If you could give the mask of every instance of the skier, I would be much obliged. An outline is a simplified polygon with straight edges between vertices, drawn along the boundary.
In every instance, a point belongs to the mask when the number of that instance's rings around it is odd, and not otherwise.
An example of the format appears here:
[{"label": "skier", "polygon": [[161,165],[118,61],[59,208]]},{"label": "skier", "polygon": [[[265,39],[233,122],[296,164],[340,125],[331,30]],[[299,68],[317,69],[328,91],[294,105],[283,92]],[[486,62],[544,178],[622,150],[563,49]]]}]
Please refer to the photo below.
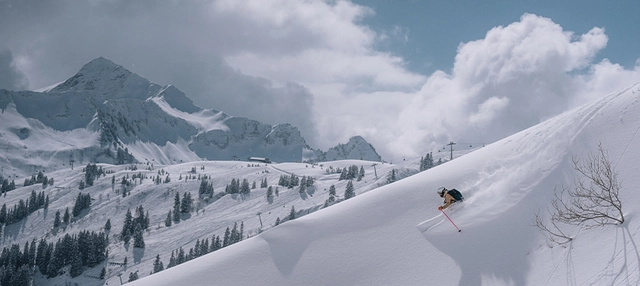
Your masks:
[{"label": "skier", "polygon": [[456,202],[461,201],[464,199],[459,191],[455,189],[447,190],[446,188],[442,187],[441,187],[437,193],[438,193],[440,197],[444,198],[444,205],[438,207],[438,210],[442,210],[445,209],[451,205]]}]

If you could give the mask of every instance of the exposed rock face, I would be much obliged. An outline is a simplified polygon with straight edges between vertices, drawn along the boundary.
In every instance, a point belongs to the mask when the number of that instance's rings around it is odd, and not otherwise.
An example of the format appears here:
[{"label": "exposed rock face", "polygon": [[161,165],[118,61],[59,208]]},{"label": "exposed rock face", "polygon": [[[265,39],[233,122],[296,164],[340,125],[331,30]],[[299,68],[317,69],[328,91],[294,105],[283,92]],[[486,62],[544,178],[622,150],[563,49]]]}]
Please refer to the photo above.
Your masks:
[{"label": "exposed rock face", "polygon": [[[11,166],[18,157],[24,158],[37,157],[41,159],[17,163],[12,166],[61,167],[72,158],[80,164],[91,162],[126,163],[130,161],[151,162],[169,164],[181,161],[205,159],[212,160],[246,159],[253,156],[264,157],[276,162],[304,160],[303,153],[312,154],[310,160],[317,161],[347,159],[361,159],[379,161],[380,157],[372,146],[359,136],[351,138],[347,144],[341,144],[325,152],[309,147],[297,128],[289,124],[268,125],[248,118],[231,116],[216,110],[199,108],[183,93],[172,85],[160,86],[102,57],[91,61],[81,68],[79,72],[64,82],[45,92],[0,90],[0,108],[3,112],[0,120],[8,123],[0,126],[1,131],[13,134],[13,138],[5,138],[5,150],[13,149],[23,155],[0,157],[0,164]],[[64,143],[53,148],[43,147],[47,142],[28,144],[29,138],[42,138],[59,136],[64,137]],[[9,113],[3,114],[8,108],[15,111],[20,120],[8,118]],[[65,132],[91,134],[78,137],[65,135]]]}]

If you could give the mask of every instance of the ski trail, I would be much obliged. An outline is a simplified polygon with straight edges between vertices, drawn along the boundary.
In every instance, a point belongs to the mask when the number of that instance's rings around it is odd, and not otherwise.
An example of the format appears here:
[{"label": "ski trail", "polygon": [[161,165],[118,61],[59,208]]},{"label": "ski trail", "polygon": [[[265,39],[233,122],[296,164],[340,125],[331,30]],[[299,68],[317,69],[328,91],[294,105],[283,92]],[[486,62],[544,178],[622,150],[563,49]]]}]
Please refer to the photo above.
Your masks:
[{"label": "ski trail", "polygon": [[[460,189],[465,197],[465,201],[456,207],[456,211],[452,213],[452,218],[460,229],[479,227],[482,223],[491,221],[500,216],[505,212],[516,205],[542,181],[565,161],[570,159],[571,147],[576,139],[591,122],[621,94],[617,93],[603,98],[599,103],[562,114],[555,118],[544,122],[523,132],[489,145],[484,148],[493,148],[498,156],[478,167],[475,177],[471,176],[462,182]],[[439,223],[427,226],[431,219],[420,224],[419,228],[422,232],[441,233],[450,232]]]}]

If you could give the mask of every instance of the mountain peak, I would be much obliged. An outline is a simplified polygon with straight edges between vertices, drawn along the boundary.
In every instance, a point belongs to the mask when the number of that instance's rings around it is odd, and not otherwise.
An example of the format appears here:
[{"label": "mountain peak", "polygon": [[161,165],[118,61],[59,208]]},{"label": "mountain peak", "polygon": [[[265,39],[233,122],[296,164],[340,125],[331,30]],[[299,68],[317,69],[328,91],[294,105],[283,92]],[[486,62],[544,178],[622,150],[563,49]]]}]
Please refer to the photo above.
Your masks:
[{"label": "mountain peak", "polygon": [[123,67],[106,58],[102,57],[97,58],[92,60],[87,63],[80,69],[79,73],[90,74],[95,72],[106,71],[116,72],[122,74],[130,75],[132,73]]},{"label": "mountain peak", "polygon": [[111,98],[131,97],[144,99],[149,96],[151,82],[104,57],[99,57],[87,63],[73,76],[49,91],[50,92],[90,91],[95,92],[101,95]]},{"label": "mountain peak", "polygon": [[376,149],[361,136],[352,136],[346,144],[339,144],[336,146],[331,148],[326,152],[325,156],[326,160],[330,161],[344,159],[355,159],[375,161],[381,161],[380,155],[374,150]]},{"label": "mountain peak", "polygon": [[368,142],[361,136],[357,135],[352,137],[349,139],[349,142],[354,143],[359,143],[364,142],[368,144]]}]

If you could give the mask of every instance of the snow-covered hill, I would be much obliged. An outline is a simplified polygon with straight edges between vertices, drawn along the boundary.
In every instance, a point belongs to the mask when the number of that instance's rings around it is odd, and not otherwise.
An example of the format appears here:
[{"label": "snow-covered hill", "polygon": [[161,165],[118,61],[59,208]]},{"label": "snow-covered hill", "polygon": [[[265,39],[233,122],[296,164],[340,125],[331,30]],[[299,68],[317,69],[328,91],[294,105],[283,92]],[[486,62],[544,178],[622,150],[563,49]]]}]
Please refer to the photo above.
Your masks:
[{"label": "snow-covered hill", "polygon": [[[109,232],[108,259],[97,267],[86,269],[81,276],[72,278],[67,274],[48,279],[38,274],[36,278],[37,285],[52,285],[70,282],[82,285],[101,285],[119,283],[120,274],[126,282],[131,272],[138,272],[140,277],[147,276],[153,269],[153,262],[158,254],[166,266],[172,252],[182,248],[187,251],[195,246],[197,240],[210,240],[214,236],[224,236],[225,229],[237,223],[243,225],[245,237],[256,236],[259,232],[273,228],[278,220],[286,221],[293,207],[300,218],[323,208],[332,185],[337,189],[336,200],[341,202],[348,180],[338,180],[340,174],[335,170],[352,166],[362,167],[366,175],[359,181],[353,181],[357,196],[386,184],[389,173],[395,168],[398,180],[416,173],[418,164],[413,161],[400,165],[358,160],[343,160],[319,164],[291,163],[268,164],[252,162],[230,161],[197,161],[167,166],[146,164],[116,165],[97,164],[109,173],[95,181],[93,186],[78,191],[79,182],[85,180],[84,166],[54,171],[45,175],[56,180],[54,184],[45,187],[41,184],[22,187],[23,178],[17,178],[17,189],[8,192],[0,201],[9,208],[28,198],[32,191],[45,193],[50,199],[48,210],[40,209],[18,223],[9,224],[2,229],[1,247],[9,247],[14,244],[22,245],[33,240],[46,239],[52,243],[68,234],[76,234],[83,230],[100,232],[109,218],[112,226]],[[145,248],[136,248],[121,241],[120,236],[127,210],[134,212],[141,205],[149,214],[150,228],[144,232]],[[92,199],[91,209],[80,216],[72,219],[71,223],[57,228],[53,227],[55,212],[73,208],[78,193],[89,194]],[[168,213],[172,209],[176,193],[182,197],[189,192],[195,200],[191,214],[182,216],[182,220],[168,227],[164,223]],[[291,189],[277,185],[280,176],[314,177],[314,185],[301,192],[299,186]],[[256,188],[246,195],[225,194],[225,188],[233,179],[248,180],[251,184],[256,183]],[[214,188],[214,196],[198,196],[199,188],[205,175]],[[271,198],[267,197],[268,188],[259,187],[264,178],[275,193]],[[91,278],[98,277],[103,266],[106,271],[106,280]],[[170,182],[156,184],[153,179],[157,175],[164,181],[168,177]],[[121,184],[122,178],[129,178],[131,185],[127,186]],[[143,180],[130,178],[141,174],[147,177]],[[126,265],[118,265],[126,260],[130,261]],[[121,196],[126,189],[128,196]]]},{"label": "snow-covered hill", "polygon": [[[4,152],[0,153],[0,166],[7,169],[3,174],[25,176],[37,170],[51,171],[67,167],[71,160],[79,164],[91,162],[112,163],[149,162],[157,164],[174,164],[204,159],[209,160],[220,160],[245,159],[249,157],[263,157],[275,162],[321,161],[324,152],[310,147],[295,126],[288,124],[270,125],[246,118],[230,116],[221,111],[199,108],[183,93],[172,85],[160,86],[104,58],[98,58],[86,64],[74,76],[52,88],[47,88],[41,92],[0,90],[0,147]],[[361,155],[357,159],[380,161],[380,157],[366,141],[350,153]],[[356,158],[347,154],[343,156],[331,156],[335,159]],[[46,144],[46,138],[51,138],[58,143],[52,145]]]},{"label": "snow-covered hill", "polygon": [[[392,184],[386,185],[331,207],[283,224],[242,242],[135,282],[130,285],[459,285],[640,285],[640,224],[636,218],[640,208],[640,185],[638,161],[640,157],[640,84],[563,114],[447,163]],[[535,211],[549,207],[554,196],[554,189],[571,185],[577,175],[572,168],[572,158],[584,159],[597,151],[598,144],[602,144],[614,166],[622,185],[620,195],[626,220],[624,224],[587,229],[576,227],[565,229],[575,240],[562,247],[549,243],[533,224]],[[435,193],[439,186],[454,187],[462,191],[467,200],[449,212],[450,217],[463,231],[459,232],[435,209],[442,200]],[[426,221],[429,227],[420,229],[416,226]]]}]

